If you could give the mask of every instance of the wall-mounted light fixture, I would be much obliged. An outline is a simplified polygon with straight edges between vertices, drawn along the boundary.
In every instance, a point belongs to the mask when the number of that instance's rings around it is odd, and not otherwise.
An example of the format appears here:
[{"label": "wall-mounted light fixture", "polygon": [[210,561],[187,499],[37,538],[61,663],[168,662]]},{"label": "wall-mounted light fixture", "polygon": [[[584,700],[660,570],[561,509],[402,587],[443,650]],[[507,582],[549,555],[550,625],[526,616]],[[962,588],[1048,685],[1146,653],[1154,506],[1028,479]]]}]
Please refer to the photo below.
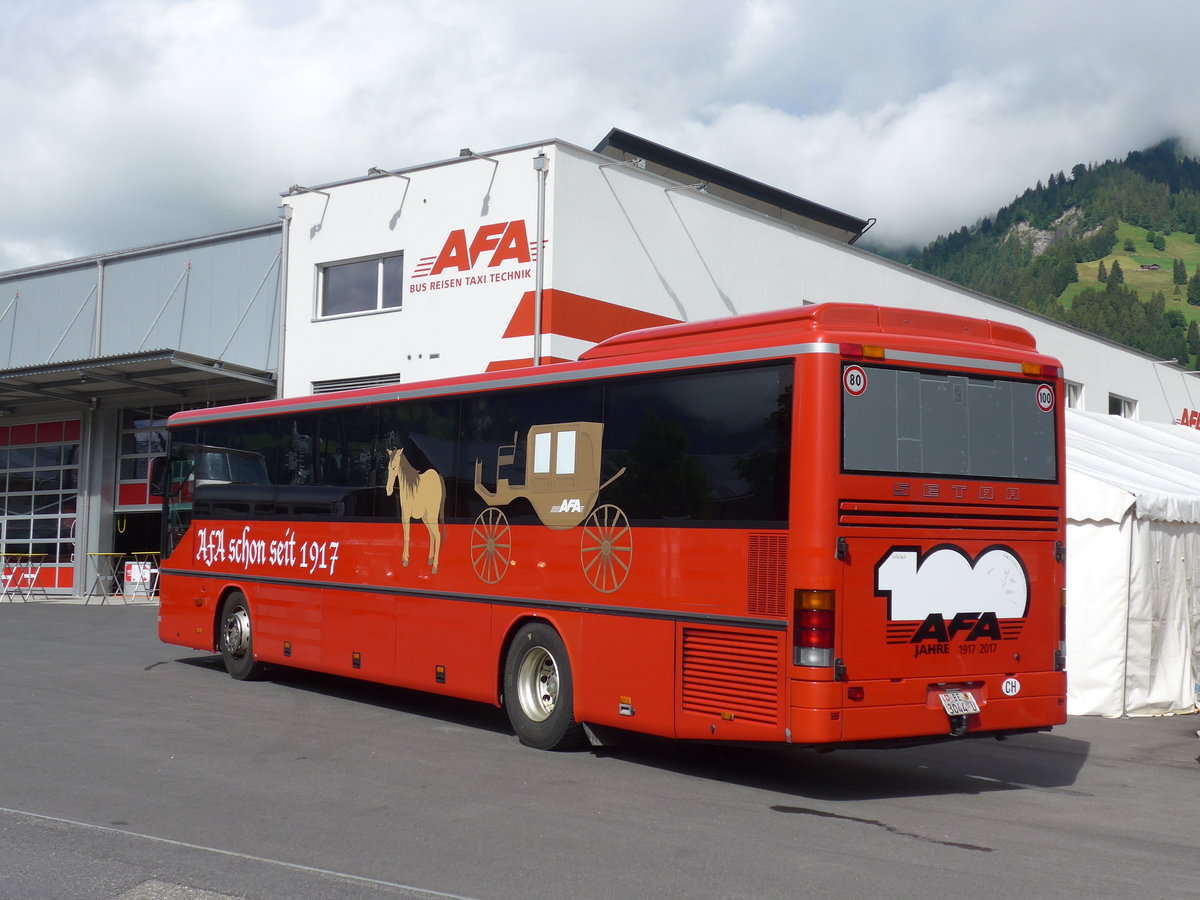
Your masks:
[{"label": "wall-mounted light fixture", "polygon": [[405,187],[399,207],[393,215],[389,223],[389,229],[394,230],[397,222],[401,214],[411,180],[408,176],[378,167],[370,167],[367,171],[367,176],[391,176],[405,181]]},{"label": "wall-mounted light fixture", "polygon": [[367,176],[389,176],[405,180],[407,183],[411,180],[409,177],[398,172],[388,170],[378,167],[370,167],[367,172]]},{"label": "wall-mounted light fixture", "polygon": [[480,216],[487,216],[490,206],[490,190],[494,183],[495,176],[498,169],[498,160],[493,158],[476,153],[468,148],[462,148],[459,152],[459,157],[466,159],[477,159],[489,162],[493,164],[493,172],[486,192],[483,198]]},{"label": "wall-mounted light fixture", "polygon": [[632,157],[624,160],[599,165],[598,168],[603,169],[610,167],[633,167],[645,170],[645,160],[639,157]]},{"label": "wall-mounted light fixture", "polygon": [[289,189],[285,196],[289,196],[301,193],[312,193],[322,195],[325,199],[320,220],[310,228],[310,239],[314,237],[321,231],[325,214],[327,210],[331,194],[324,191],[303,186],[298,184],[294,184]]}]

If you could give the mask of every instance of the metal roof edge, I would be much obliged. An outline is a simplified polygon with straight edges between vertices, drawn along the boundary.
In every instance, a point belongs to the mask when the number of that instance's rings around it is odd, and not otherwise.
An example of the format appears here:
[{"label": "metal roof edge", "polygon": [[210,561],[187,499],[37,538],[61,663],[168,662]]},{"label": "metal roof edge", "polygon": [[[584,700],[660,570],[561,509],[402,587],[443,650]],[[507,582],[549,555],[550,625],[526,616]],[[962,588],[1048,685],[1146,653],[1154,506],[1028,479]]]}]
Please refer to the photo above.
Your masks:
[{"label": "metal roof edge", "polygon": [[[557,138],[550,138],[544,140],[528,142],[508,147],[478,152],[473,152],[469,155],[460,154],[456,156],[397,168],[383,168],[388,175],[404,175],[472,161],[481,157],[485,158],[555,145],[574,147],[577,146]],[[302,189],[296,192],[290,188],[278,195],[284,199],[294,196],[298,193],[332,189],[380,178],[385,176],[370,173],[325,183],[320,183],[309,186],[293,185]],[[587,150],[579,146],[577,149]]]},{"label": "metal roof edge", "polygon": [[40,375],[164,360],[194,366],[210,368],[216,373],[226,372],[236,376],[253,376],[273,379],[273,372],[174,349],[160,349],[99,357],[82,358],[0,370],[0,379],[11,379]]},{"label": "metal roof edge", "polygon": [[614,158],[621,153],[627,153],[702,181],[823,224],[861,236],[867,229],[871,222],[831,208],[657,143],[614,127],[608,133],[595,148],[594,152]]},{"label": "metal roof edge", "polygon": [[268,233],[282,228],[281,223],[277,220],[270,223],[222,232],[119,250],[105,252],[6,271],[0,273],[0,281],[42,274],[121,259],[145,255],[164,250],[180,249],[208,243],[215,243],[260,233]]}]

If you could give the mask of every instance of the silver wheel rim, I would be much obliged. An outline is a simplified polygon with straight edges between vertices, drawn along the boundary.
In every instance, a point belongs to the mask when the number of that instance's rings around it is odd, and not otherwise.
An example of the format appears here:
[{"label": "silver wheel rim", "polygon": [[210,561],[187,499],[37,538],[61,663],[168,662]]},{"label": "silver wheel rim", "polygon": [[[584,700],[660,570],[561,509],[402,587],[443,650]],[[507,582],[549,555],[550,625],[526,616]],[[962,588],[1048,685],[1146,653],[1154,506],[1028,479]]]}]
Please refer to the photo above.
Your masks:
[{"label": "silver wheel rim", "polygon": [[518,700],[522,711],[527,718],[534,722],[543,722],[553,713],[557,702],[559,690],[559,672],[554,658],[544,647],[534,647],[527,651],[521,661],[516,677]]},{"label": "silver wheel rim", "polygon": [[249,646],[251,626],[247,610],[239,606],[233,610],[225,620],[222,637],[224,650],[233,658],[240,660],[245,656]]}]

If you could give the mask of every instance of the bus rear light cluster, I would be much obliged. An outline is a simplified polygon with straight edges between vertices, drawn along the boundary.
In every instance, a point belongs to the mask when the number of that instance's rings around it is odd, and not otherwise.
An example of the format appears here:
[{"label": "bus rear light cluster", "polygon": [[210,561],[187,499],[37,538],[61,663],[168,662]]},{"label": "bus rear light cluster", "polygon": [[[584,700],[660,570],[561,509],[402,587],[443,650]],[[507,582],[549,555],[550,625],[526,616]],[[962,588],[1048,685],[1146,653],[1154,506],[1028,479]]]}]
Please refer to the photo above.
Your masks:
[{"label": "bus rear light cluster", "polygon": [[1026,362],[1022,364],[1022,372],[1024,375],[1051,379],[1057,378],[1060,370],[1057,366]]},{"label": "bus rear light cluster", "polygon": [[833,665],[834,657],[835,615],[835,595],[833,591],[797,590],[794,597],[793,660],[795,665],[828,667]]},{"label": "bus rear light cluster", "polygon": [[871,359],[882,360],[886,358],[885,349],[881,346],[846,343],[841,343],[839,347],[840,352],[843,357],[855,359]]}]

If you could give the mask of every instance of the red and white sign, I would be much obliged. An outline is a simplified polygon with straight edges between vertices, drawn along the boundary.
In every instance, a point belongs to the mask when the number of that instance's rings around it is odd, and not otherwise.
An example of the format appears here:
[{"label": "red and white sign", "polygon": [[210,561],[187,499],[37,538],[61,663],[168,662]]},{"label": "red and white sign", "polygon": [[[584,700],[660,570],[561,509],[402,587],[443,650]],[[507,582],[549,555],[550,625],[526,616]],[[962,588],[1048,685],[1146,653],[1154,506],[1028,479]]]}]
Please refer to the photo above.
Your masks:
[{"label": "red and white sign", "polygon": [[1036,400],[1039,407],[1043,412],[1050,412],[1055,407],[1055,397],[1054,392],[1050,385],[1046,384],[1041,384],[1037,389],[1036,396]]},{"label": "red and white sign", "polygon": [[867,374],[861,366],[853,365],[846,368],[843,373],[843,384],[846,392],[854,396],[859,396],[866,391],[867,383]]},{"label": "red and white sign", "polygon": [[124,584],[143,588],[151,584],[153,572],[153,565],[149,562],[126,562],[124,573]]}]

